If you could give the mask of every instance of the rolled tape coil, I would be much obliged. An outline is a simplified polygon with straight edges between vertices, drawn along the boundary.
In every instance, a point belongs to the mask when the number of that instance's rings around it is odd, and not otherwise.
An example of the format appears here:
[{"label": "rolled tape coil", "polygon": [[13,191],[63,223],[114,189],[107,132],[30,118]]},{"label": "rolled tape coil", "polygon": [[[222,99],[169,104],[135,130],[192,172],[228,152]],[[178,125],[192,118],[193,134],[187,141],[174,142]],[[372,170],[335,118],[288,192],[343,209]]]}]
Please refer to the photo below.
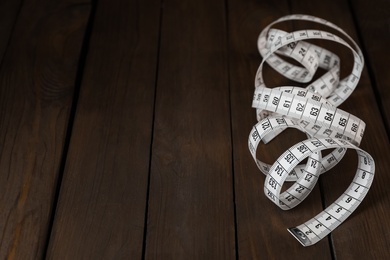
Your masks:
[{"label": "rolled tape coil", "polygon": [[[325,237],[351,215],[365,197],[373,181],[375,169],[375,163],[370,154],[359,148],[365,129],[365,123],[357,117],[337,107],[349,97],[357,85],[364,65],[364,59],[361,51],[357,44],[339,27],[323,19],[307,15],[289,15],[281,18],[268,25],[260,34],[258,40],[258,48],[263,59],[256,74],[254,95],[252,105],[255,108],[258,122],[251,130],[248,141],[249,150],[258,167],[266,176],[264,187],[264,192],[268,198],[284,211],[296,206],[306,198],[314,187],[320,175],[334,167],[343,157],[347,149],[355,149],[358,156],[358,164],[356,173],[350,185],[342,195],[328,207],[316,216],[302,224],[287,230],[304,246],[313,245]],[[300,142],[289,148],[271,165],[263,162],[257,158],[256,152],[260,142],[268,143],[286,128],[294,128],[306,133],[308,139]],[[309,39],[319,39],[331,41],[344,45],[351,50],[354,58],[354,64],[351,73],[343,79],[339,79],[340,71],[340,60],[337,55],[323,48],[308,42]],[[353,47],[337,35],[322,30],[301,30],[288,33],[278,29],[271,28],[274,24],[289,20],[303,20],[322,24],[334,29],[340,33],[352,43]],[[284,86],[270,89],[265,85],[262,74],[264,62],[287,78],[302,83],[308,83],[307,88]],[[325,74],[309,84],[318,68],[326,69]],[[297,66],[284,60],[283,55],[299,62],[303,66]],[[285,181],[291,181],[295,183],[282,193],[282,187]],[[331,153],[323,157],[321,151],[327,149],[333,149]],[[299,164],[306,159],[306,164]]]}]

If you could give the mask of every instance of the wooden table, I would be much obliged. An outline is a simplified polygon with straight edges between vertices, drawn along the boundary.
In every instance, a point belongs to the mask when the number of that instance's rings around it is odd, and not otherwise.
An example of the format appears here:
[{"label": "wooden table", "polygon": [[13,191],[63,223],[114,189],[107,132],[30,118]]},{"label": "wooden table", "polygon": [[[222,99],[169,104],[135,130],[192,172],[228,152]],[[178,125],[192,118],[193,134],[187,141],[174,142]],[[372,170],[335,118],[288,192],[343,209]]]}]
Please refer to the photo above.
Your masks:
[{"label": "wooden table", "polygon": [[[168,0],[102,0],[96,1],[74,0],[2,0],[0,4],[0,259],[322,259],[390,259],[390,201],[388,187],[390,183],[390,151],[389,147],[390,97],[389,49],[390,5],[388,1],[314,1],[206,0],[190,1]],[[256,120],[251,104],[254,76],[261,59],[257,51],[256,40],[260,31],[273,20],[291,13],[306,13],[326,19],[340,26],[358,42],[366,57],[366,66],[357,89],[341,108],[363,119],[368,124],[361,147],[375,157],[376,177],[367,197],[353,215],[327,238],[308,248],[302,247],[285,229],[308,220],[332,202],[347,188],[356,171],[356,152],[350,151],[337,167],[324,175],[308,199],[295,209],[283,212],[269,201],[263,193],[264,176],[258,170],[247,149],[247,137]],[[261,149],[261,157],[271,163],[290,146],[305,137],[301,132],[291,130]],[[352,57],[347,48],[329,44],[342,60],[342,76],[351,71]],[[285,79],[268,69],[265,75],[271,87],[286,83]],[[309,24],[296,22],[282,25],[288,29],[307,28]]]}]

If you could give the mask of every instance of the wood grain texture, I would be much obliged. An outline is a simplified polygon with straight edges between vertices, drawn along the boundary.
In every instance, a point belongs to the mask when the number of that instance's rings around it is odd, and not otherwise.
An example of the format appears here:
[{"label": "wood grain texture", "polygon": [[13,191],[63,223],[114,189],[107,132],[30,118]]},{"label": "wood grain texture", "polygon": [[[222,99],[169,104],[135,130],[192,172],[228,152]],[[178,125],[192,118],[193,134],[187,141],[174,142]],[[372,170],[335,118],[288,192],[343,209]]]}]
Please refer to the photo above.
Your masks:
[{"label": "wood grain texture", "polygon": [[189,1],[169,0],[164,2],[161,37],[159,72],[157,90],[151,178],[146,248],[146,259],[235,259],[234,215],[230,128],[228,73],[227,60],[226,21],[224,1]]},{"label": "wood grain texture", "polygon": [[[80,1],[68,0],[54,2],[45,0],[25,1],[14,26],[14,30],[2,62],[0,73],[0,201],[0,259],[38,259],[43,256],[50,222],[53,201],[57,186],[57,181],[73,93],[79,54],[89,10],[89,4],[80,5]],[[14,14],[16,7],[3,1],[2,6],[8,6]]]},{"label": "wood grain texture", "polygon": [[356,16],[357,28],[359,31],[362,38],[362,43],[365,47],[366,60],[371,69],[372,74],[371,77],[373,87],[377,89],[380,107],[384,116],[384,123],[386,124],[388,137],[390,140],[390,91],[389,87],[390,81],[390,73],[388,73],[388,63],[390,40],[390,2],[386,0],[381,0],[373,2],[357,0],[359,1],[351,1],[352,9]]},{"label": "wood grain texture", "polygon": [[158,42],[160,9],[159,1],[102,0],[98,2],[90,42],[74,125],[58,206],[48,253],[49,259],[141,259],[143,240],[151,137]]},{"label": "wood grain texture", "polygon": [[[254,88],[254,80],[256,71],[261,61],[261,57],[257,49],[257,38],[262,29],[275,20],[289,13],[288,3],[280,1],[276,3],[272,1],[245,1],[229,0],[230,78],[231,89],[234,160],[234,166],[236,194],[238,244],[239,259],[301,259],[303,255],[308,259],[330,259],[330,249],[327,238],[312,247],[304,248],[288,233],[287,228],[298,225],[314,216],[322,210],[321,198],[318,185],[304,202],[296,208],[288,211],[282,211],[267,198],[263,191],[265,176],[259,171],[248,150],[248,136],[252,127],[256,122],[255,110],[251,106]],[[295,129],[285,132],[268,144],[259,147],[258,158],[265,162],[272,163],[276,160],[278,156],[291,146],[300,141],[306,139],[305,135]],[[284,85],[298,85],[295,83],[287,81],[280,75],[274,72],[265,65],[264,74],[265,80],[269,87]],[[284,23],[277,26],[282,29],[291,30],[291,24]]]},{"label": "wood grain texture", "polygon": [[[335,256],[339,259],[387,259],[390,255],[390,244],[387,238],[390,233],[390,225],[388,218],[390,211],[390,199],[387,193],[386,188],[390,182],[390,176],[386,173],[390,171],[388,160],[390,153],[387,136],[381,120],[379,109],[377,105],[370,80],[365,69],[357,87],[348,100],[343,103],[340,108],[349,112],[366,122],[366,130],[360,147],[370,153],[374,159],[376,168],[375,179],[369,192],[355,213],[332,233],[332,238]],[[361,46],[357,40],[356,29],[351,13],[350,7],[347,1],[312,2],[307,0],[292,3],[292,11],[296,13],[308,13],[329,20],[342,28]],[[357,156],[354,151],[349,151],[340,164],[322,177],[326,204],[329,205],[342,194],[351,182],[356,171]],[[342,69],[341,75],[346,71],[350,71],[352,61],[350,52],[346,49],[340,48],[335,48],[336,53],[340,56]]]},{"label": "wood grain texture", "polygon": [[14,25],[18,16],[21,5],[22,0],[17,0],[13,1],[4,1],[0,2],[0,65],[4,54],[9,42],[10,37],[14,28]]}]

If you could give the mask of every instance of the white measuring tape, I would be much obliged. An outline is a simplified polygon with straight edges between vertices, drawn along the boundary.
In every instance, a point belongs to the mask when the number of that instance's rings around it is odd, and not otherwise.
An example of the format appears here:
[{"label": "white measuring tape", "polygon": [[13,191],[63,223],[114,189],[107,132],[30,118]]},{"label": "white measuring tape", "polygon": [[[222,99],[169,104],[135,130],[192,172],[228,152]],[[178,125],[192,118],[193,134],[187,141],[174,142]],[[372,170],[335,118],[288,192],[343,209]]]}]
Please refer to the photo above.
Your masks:
[{"label": "white measuring tape", "polygon": [[[257,71],[255,82],[255,89],[252,106],[256,109],[258,123],[253,127],[248,140],[249,149],[259,169],[266,175],[264,191],[268,198],[282,209],[287,210],[296,206],[306,198],[315,185],[320,175],[335,166],[343,157],[347,149],[355,149],[358,155],[358,164],[356,173],[352,182],[345,192],[333,203],[318,215],[297,227],[289,228],[288,231],[304,246],[312,245],[324,238],[352,214],[366,195],[373,181],[375,169],[375,164],[371,155],[359,148],[364,133],[365,123],[357,117],[336,107],[346,100],[355,88],[359,80],[364,64],[362,52],[354,41],[341,29],[335,25],[322,19],[306,15],[288,15],[277,20],[266,27],[260,34],[258,41],[258,47],[263,59]],[[282,154],[273,165],[269,165],[259,160],[256,154],[257,148],[260,142],[268,143],[286,128],[295,128],[306,133],[308,139],[297,143]],[[331,41],[342,44],[351,50],[354,58],[354,64],[351,74],[343,79],[339,80],[340,66],[340,60],[338,56],[327,50],[306,41],[310,39],[319,39]],[[264,62],[268,63],[271,67],[287,78],[302,83],[307,83],[311,81],[318,67],[323,68],[327,71],[324,75],[312,82],[305,88],[286,86],[271,89],[266,87],[262,73]],[[336,30],[354,44],[352,48],[348,43],[338,36],[328,32],[317,30],[302,30],[289,33],[276,29],[271,28],[274,24],[289,20],[303,20],[323,24]],[[282,56],[290,57],[300,63],[302,67],[294,65],[282,59]],[[291,187],[282,192],[282,187],[285,181],[295,181]],[[322,157],[321,151],[327,149],[334,149],[327,156]],[[298,164],[307,158],[305,166]]]}]

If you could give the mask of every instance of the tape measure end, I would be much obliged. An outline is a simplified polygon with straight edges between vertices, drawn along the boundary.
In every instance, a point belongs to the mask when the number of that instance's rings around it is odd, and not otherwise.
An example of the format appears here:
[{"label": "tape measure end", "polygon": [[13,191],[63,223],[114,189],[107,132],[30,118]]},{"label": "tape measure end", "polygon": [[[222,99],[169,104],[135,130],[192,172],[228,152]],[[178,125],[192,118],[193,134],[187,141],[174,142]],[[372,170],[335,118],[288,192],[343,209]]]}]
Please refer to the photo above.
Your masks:
[{"label": "tape measure end", "polygon": [[292,235],[305,247],[310,246],[312,244],[308,237],[299,229],[295,227],[291,228],[286,229],[290,232],[291,236]]}]

